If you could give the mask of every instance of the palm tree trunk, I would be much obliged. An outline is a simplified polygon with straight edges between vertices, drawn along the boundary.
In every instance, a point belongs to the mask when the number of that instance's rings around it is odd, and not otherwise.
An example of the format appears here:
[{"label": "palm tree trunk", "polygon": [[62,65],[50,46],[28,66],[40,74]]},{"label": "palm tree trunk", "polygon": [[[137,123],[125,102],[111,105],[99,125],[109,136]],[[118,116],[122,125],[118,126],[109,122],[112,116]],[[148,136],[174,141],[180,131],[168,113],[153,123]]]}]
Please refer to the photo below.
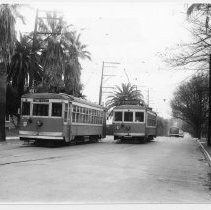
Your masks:
[{"label": "palm tree trunk", "polygon": [[6,76],[5,65],[1,65],[0,68],[0,141],[4,141],[6,140],[5,135],[5,118],[6,102]]}]

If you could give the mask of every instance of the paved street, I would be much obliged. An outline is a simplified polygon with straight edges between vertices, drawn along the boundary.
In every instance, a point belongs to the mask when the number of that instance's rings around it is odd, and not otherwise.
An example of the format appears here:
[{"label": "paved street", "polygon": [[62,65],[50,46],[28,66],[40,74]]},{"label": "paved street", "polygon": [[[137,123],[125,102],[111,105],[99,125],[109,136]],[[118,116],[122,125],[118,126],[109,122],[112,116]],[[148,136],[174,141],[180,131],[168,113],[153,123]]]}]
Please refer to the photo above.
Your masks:
[{"label": "paved street", "polygon": [[189,138],[178,138],[158,137],[152,142],[144,144],[129,144],[117,143],[113,141],[113,137],[108,137],[99,143],[85,144],[71,146],[55,147],[41,147],[30,145],[25,145],[21,142],[14,141],[0,144],[0,202],[3,203],[32,203],[36,202],[53,203],[161,203],[211,203],[211,187],[209,166],[199,148],[198,144]]}]

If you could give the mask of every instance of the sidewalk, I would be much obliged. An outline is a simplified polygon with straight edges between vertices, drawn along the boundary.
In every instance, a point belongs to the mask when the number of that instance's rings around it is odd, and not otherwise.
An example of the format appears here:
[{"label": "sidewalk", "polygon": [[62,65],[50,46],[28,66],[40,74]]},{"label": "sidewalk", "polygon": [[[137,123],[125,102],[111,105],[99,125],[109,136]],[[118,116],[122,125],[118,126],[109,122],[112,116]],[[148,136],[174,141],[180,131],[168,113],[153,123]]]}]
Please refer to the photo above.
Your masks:
[{"label": "sidewalk", "polygon": [[204,154],[209,161],[209,165],[211,166],[211,147],[209,147],[208,148],[206,139],[202,139],[204,138],[200,139],[197,139],[197,140],[202,148]]},{"label": "sidewalk", "polygon": [[10,144],[12,141],[13,143],[19,141],[19,133],[18,129],[13,128],[9,130],[6,130],[6,140],[5,142],[1,142],[1,143],[5,143],[6,142],[6,144],[9,140]]}]

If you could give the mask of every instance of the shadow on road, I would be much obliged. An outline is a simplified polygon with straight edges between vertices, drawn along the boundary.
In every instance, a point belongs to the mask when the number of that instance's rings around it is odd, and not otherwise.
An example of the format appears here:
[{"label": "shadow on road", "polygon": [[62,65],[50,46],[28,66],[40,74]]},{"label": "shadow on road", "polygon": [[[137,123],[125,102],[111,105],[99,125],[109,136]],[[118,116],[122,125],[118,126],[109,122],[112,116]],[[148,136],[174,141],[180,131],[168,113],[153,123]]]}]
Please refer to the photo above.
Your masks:
[{"label": "shadow on road", "polygon": [[150,144],[156,142],[154,141],[146,141],[132,140],[118,140],[114,143],[119,144]]},{"label": "shadow on road", "polygon": [[51,148],[59,148],[71,146],[77,146],[89,144],[99,143],[101,142],[79,142],[75,143],[65,142],[59,142],[48,141],[44,142],[25,142],[20,146],[23,147],[36,147]]}]

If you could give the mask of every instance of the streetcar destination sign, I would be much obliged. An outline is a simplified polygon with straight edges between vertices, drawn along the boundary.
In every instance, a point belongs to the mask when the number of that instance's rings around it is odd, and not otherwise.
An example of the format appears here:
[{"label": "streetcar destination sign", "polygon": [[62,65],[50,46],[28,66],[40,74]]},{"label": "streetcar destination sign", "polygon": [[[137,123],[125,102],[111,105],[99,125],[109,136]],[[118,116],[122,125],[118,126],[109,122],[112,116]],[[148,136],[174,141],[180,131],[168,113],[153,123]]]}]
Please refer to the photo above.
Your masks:
[{"label": "streetcar destination sign", "polygon": [[34,99],[33,102],[49,102],[49,100],[47,99]]}]

